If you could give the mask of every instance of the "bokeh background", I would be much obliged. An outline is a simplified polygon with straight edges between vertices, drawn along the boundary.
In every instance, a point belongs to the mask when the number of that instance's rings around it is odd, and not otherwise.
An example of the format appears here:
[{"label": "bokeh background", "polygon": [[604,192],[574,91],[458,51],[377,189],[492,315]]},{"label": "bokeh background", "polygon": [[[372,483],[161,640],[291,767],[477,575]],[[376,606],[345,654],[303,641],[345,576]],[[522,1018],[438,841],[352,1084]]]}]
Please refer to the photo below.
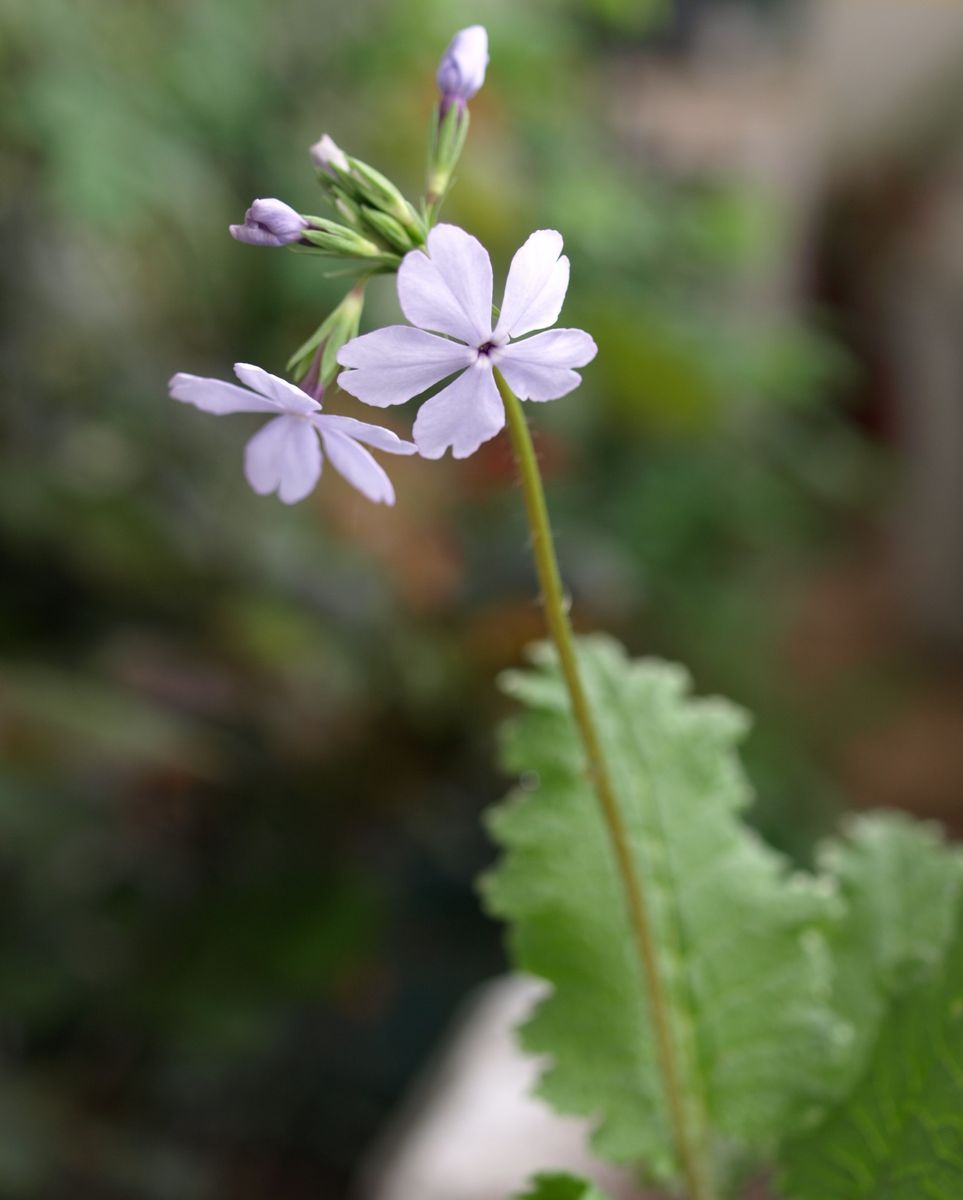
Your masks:
[{"label": "bokeh background", "polygon": [[[483,238],[503,274],[512,250],[537,226],[562,229],[575,268],[565,321],[593,331],[601,350],[579,393],[533,414],[578,625],[611,629],[634,649],[684,661],[702,691],[723,691],[756,714],[745,757],[759,796],[753,818],[767,837],[803,862],[843,809],[893,805],[963,826],[963,23],[959,6],[935,0],[714,4],[692,0],[353,0],[1,0],[0,5],[0,1080],[0,1197],[117,1200],[258,1200],[348,1196],[360,1162],[473,986],[505,969],[500,931],[479,912],[472,881],[492,856],[478,816],[507,786],[493,764],[494,726],[506,708],[492,681],[540,631],[519,496],[501,437],[465,464],[390,461],[400,500],[393,512],[369,506],[332,475],[297,509],[251,495],[240,473],[247,418],[218,421],[168,401],[165,381],[175,369],[225,377],[236,358],[277,370],[341,294],[314,258],[240,247],[225,232],[254,195],[279,195],[307,213],[321,207],[305,149],[324,131],[419,194],[436,60],[455,28],[480,20],[489,27],[493,60],[447,215]],[[367,323],[394,318],[392,288],[372,287]]]}]

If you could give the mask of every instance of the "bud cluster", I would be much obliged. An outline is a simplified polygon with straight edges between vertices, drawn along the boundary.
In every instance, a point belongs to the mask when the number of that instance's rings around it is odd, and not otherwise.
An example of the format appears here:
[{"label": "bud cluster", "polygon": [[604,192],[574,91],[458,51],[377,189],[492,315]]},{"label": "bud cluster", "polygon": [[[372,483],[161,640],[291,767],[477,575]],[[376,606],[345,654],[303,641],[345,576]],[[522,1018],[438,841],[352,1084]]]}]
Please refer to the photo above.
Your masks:
[{"label": "bud cluster", "polygon": [[337,258],[354,260],[366,274],[397,269],[403,255],[422,247],[449,187],[467,135],[469,123],[467,104],[483,84],[488,61],[488,39],[484,27],[473,26],[456,33],[441,60],[436,75],[440,98],[433,115],[427,188],[420,214],[389,179],[370,165],[345,153],[327,133],[309,149],[318,179],[339,220],[302,214],[277,198],[257,198],[248,209],[243,223],[229,226],[232,236],[246,244],[275,247],[285,246]]},{"label": "bud cluster", "polygon": [[303,390],[318,402],[338,371],[337,356],[342,347],[358,335],[367,279],[374,274],[396,272],[406,254],[423,248],[451,182],[468,133],[468,103],[483,85],[488,61],[488,38],[484,27],[473,26],[457,32],[441,58],[436,77],[440,97],[433,114],[426,193],[418,210],[408,201],[393,182],[369,164],[344,152],[327,133],[309,149],[318,181],[334,213],[329,216],[304,215],[278,198],[257,198],[251,204],[242,223],[229,226],[232,237],[249,245],[288,248],[340,260],[346,267],[339,274],[358,273],[358,282],[291,358],[286,369]]},{"label": "bud cluster", "polygon": [[424,244],[426,233],[423,223],[413,208],[393,183],[370,165],[345,154],[326,133],[309,151],[317,171],[317,177],[339,215],[356,231],[376,237],[388,250],[403,254]]}]

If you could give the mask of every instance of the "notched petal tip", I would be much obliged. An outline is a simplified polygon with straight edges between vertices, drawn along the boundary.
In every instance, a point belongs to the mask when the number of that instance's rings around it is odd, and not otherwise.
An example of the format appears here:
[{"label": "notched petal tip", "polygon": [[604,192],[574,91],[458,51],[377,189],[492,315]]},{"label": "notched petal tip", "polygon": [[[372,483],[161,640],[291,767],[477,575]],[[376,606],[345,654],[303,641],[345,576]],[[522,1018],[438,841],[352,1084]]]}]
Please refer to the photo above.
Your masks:
[{"label": "notched petal tip", "polygon": [[505,411],[491,370],[470,368],[460,375],[450,384],[424,403],[418,413],[413,428],[414,439],[422,458],[439,459],[450,447],[454,458],[467,458],[503,428],[505,423]]},{"label": "notched petal tip", "polygon": [[503,302],[495,332],[496,336],[516,338],[534,330],[548,328],[558,319],[568,289],[570,269],[569,259],[561,253],[565,242],[560,232],[553,229],[541,229],[532,233],[514,255],[508,273]]},{"label": "notched petal tip", "polygon": [[586,366],[596,355],[598,347],[590,335],[579,329],[551,329],[511,343],[502,351],[499,360],[499,368],[513,391],[523,400],[544,401],[561,398],[579,386],[581,378],[574,369]]},{"label": "notched petal tip", "polygon": [[398,271],[397,284],[399,303],[405,316],[415,327],[444,334],[476,347],[491,337],[492,285],[492,265],[487,251],[479,240],[456,225],[442,223],[434,227],[428,235],[426,251],[415,251],[406,255]]}]

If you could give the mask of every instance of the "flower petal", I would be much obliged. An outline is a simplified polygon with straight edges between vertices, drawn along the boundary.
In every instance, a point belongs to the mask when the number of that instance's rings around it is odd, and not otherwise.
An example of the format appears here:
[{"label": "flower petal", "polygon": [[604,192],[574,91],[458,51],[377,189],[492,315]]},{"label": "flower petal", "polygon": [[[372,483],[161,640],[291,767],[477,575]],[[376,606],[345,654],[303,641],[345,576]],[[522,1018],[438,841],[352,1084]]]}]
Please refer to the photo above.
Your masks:
[{"label": "flower petal", "polygon": [[398,271],[398,295],[403,314],[413,325],[453,336],[476,348],[490,339],[492,330],[492,268],[488,253],[478,240],[456,226],[440,223],[428,234],[427,251],[417,250],[406,255]]},{"label": "flower petal", "polygon": [[342,347],[337,356],[340,364],[354,369],[339,374],[338,383],[343,390],[369,404],[380,407],[403,403],[475,360],[475,353],[465,346],[409,326],[390,326],[355,338]]},{"label": "flower petal", "polygon": [[242,412],[276,412],[278,407],[274,401],[231,383],[180,372],[173,376],[169,382],[169,391],[172,398],[192,405],[204,411],[218,415],[224,415]]},{"label": "flower petal", "polygon": [[532,331],[553,325],[558,318],[567,291],[569,280],[569,259],[561,254],[563,243],[562,235],[554,230],[538,230],[532,234],[514,256],[509,270],[503,302],[494,337],[517,337]]},{"label": "flower petal", "polygon": [[339,433],[387,452],[402,455],[417,454],[417,447],[411,442],[401,439],[391,430],[344,416],[324,413],[313,418],[313,422],[322,434],[329,432]]},{"label": "flower petal", "polygon": [[318,434],[311,423],[285,414],[271,421],[249,440],[245,452],[245,474],[253,490],[262,496],[277,491],[282,502],[291,504],[303,499],[313,490],[321,474],[322,462]]},{"label": "flower petal", "polygon": [[414,423],[413,435],[421,456],[432,459],[440,458],[449,446],[455,458],[469,457],[483,443],[496,435],[505,423],[504,407],[489,365],[481,360],[477,365],[466,370],[443,390],[423,404]]},{"label": "flower petal", "polygon": [[228,225],[229,234],[238,241],[250,245],[277,248],[285,245],[277,236],[264,229],[252,222],[245,221],[244,223],[233,223]]},{"label": "flower petal", "polygon": [[394,505],[395,493],[390,480],[383,469],[370,453],[350,437],[329,427],[322,431],[325,452],[332,465],[351,485],[373,502]]},{"label": "flower petal", "polygon": [[297,386],[254,365],[237,362],[234,366],[235,373],[246,385],[274,402],[277,406],[286,411],[304,414],[320,410],[320,404]]},{"label": "flower petal", "polygon": [[589,334],[577,329],[559,329],[544,332],[518,342],[514,342],[497,353],[496,365],[513,391],[521,400],[544,401],[558,398],[573,390],[581,381],[580,376],[570,368],[586,366],[597,354],[596,344]]}]

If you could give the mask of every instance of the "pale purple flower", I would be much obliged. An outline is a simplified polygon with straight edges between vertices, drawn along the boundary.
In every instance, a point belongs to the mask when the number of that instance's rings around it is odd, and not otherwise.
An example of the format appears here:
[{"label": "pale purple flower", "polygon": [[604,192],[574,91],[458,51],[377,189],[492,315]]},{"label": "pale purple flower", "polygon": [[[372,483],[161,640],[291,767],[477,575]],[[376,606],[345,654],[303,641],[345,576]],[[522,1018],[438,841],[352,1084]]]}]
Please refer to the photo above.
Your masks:
[{"label": "pale purple flower", "polygon": [[458,371],[456,378],[421,406],[412,434],[422,456],[439,459],[449,446],[456,458],[467,457],[504,427],[506,414],[492,373],[495,366],[521,400],[548,401],[569,393],[581,382],[574,368],[586,366],[598,350],[590,335],[578,329],[555,329],[522,338],[554,324],[559,315],[569,282],[569,260],[562,255],[563,237],[553,229],[533,232],[512,260],[498,321],[492,329],[492,269],[489,255],[479,241],[456,226],[440,224],[429,233],[426,250],[408,252],[398,271],[398,296],[404,316],[415,326],[391,326],[355,338],[339,350],[338,362],[349,369],[337,378],[343,390],[372,405],[383,407],[409,401]]},{"label": "pale purple flower", "polygon": [[295,385],[250,364],[237,363],[234,372],[247,387],[184,373],[174,374],[169,384],[171,397],[216,415],[253,411],[274,416],[247,444],[245,455],[245,475],[254,491],[265,496],[276,491],[283,502],[293,504],[310,495],[322,473],[323,454],[350,484],[372,501],[394,504],[394,490],[385,472],[360,442],[393,454],[414,454],[417,448],[386,429],[347,417],[322,413],[321,404]]},{"label": "pale purple flower", "polygon": [[442,96],[442,110],[446,111],[454,102],[463,105],[474,96],[484,83],[486,68],[489,60],[487,32],[483,26],[474,25],[456,33],[441,59],[436,76],[438,86]]},{"label": "pale purple flower", "polygon": [[351,168],[346,155],[328,134],[324,134],[319,140],[310,147],[309,154],[315,166],[319,169],[333,175],[333,168],[346,172]]},{"label": "pale purple flower", "polygon": [[309,222],[283,201],[273,198],[260,198],[254,200],[246,213],[243,225],[234,224],[229,227],[231,235],[237,240],[248,244],[275,247],[287,245],[300,239],[305,229],[309,228]]}]

